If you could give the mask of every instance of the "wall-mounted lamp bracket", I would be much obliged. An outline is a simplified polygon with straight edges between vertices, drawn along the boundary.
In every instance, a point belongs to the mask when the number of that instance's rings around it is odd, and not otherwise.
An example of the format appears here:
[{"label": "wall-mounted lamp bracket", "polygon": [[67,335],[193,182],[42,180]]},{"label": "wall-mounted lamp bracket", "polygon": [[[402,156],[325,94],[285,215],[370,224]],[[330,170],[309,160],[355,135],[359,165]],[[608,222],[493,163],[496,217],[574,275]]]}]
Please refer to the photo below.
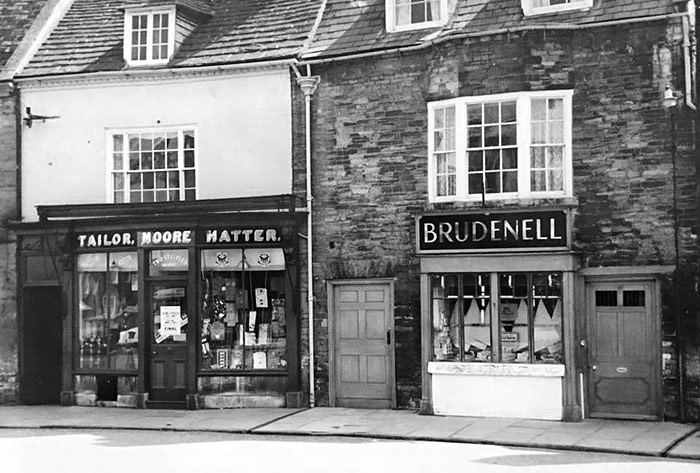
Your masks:
[{"label": "wall-mounted lamp bracket", "polygon": [[47,120],[60,118],[60,116],[48,116],[33,114],[31,111],[31,107],[26,107],[26,117],[23,118],[24,123],[30,128],[32,127],[34,121],[39,121],[44,122]]}]

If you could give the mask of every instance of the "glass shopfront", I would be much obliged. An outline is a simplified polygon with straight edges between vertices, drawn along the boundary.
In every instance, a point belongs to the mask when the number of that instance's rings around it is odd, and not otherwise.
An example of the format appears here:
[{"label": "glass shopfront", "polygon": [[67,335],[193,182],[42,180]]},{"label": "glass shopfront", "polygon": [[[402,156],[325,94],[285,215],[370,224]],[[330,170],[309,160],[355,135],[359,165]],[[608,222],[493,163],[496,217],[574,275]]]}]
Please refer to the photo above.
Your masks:
[{"label": "glass shopfront", "polygon": [[424,348],[423,390],[426,395],[421,404],[422,411],[445,415],[488,416],[559,420],[577,416],[578,379],[574,366],[574,274],[577,268],[576,256],[570,249],[570,216],[563,210],[537,210],[455,214],[437,214],[420,217],[417,222],[417,249],[421,259]]},{"label": "glass shopfront", "polygon": [[87,232],[69,235],[75,246],[73,273],[73,361],[75,403],[89,405],[112,402],[118,405],[171,407],[181,403],[189,408],[208,407],[245,407],[247,401],[256,406],[283,406],[291,389],[299,400],[298,328],[295,311],[297,285],[296,231],[284,231],[284,235],[294,235],[290,240],[283,238],[283,227],[252,226],[223,229],[216,227]]}]

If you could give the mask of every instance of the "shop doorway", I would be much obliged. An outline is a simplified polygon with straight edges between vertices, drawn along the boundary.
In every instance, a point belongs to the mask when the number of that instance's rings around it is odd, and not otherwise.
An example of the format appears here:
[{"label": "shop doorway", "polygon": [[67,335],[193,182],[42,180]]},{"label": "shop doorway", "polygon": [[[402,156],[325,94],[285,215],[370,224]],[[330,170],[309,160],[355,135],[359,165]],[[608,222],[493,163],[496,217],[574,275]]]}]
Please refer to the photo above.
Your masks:
[{"label": "shop doorway", "polygon": [[22,328],[23,350],[21,384],[21,399],[24,404],[36,405],[41,404],[60,404],[62,364],[62,317],[63,317],[61,288],[52,286],[41,286],[39,287],[25,287],[23,291],[23,321]]},{"label": "shop doorway", "polygon": [[150,367],[149,407],[184,407],[187,388],[187,371],[188,357],[187,328],[189,320],[187,312],[188,303],[187,280],[172,281],[164,282],[150,282],[148,290],[148,308],[147,319],[150,326]]},{"label": "shop doorway", "polygon": [[329,282],[329,301],[331,330],[330,363],[331,368],[330,385],[330,401],[332,406],[375,408],[392,408],[396,406],[394,360],[394,340],[393,281],[371,281]]},{"label": "shop doorway", "polygon": [[590,417],[599,417],[641,419],[659,419],[659,399],[660,395],[659,362],[660,329],[657,304],[653,282],[638,282],[612,283],[588,284],[588,303],[589,313],[588,326],[590,343],[588,381],[588,411]]}]

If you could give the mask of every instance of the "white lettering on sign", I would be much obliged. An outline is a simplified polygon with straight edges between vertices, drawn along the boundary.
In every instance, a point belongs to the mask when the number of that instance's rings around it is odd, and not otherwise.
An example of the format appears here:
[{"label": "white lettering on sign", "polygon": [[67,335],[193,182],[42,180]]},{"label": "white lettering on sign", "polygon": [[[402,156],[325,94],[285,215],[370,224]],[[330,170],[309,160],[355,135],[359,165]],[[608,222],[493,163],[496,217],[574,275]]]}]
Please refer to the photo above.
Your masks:
[{"label": "white lettering on sign", "polygon": [[514,216],[510,214],[503,216],[466,216],[462,221],[458,218],[448,217],[443,220],[438,217],[428,217],[420,224],[421,236],[421,244],[430,247],[437,245],[436,249],[468,248],[471,243],[480,243],[486,246],[475,246],[475,248],[487,247],[492,243],[496,243],[500,249],[510,243],[517,246],[518,242],[544,246],[548,244],[562,245],[565,241],[565,217],[556,218],[546,213],[540,216],[536,215]]},{"label": "white lettering on sign", "polygon": [[89,233],[77,235],[78,247],[81,248],[96,248],[118,246],[132,246],[136,243],[130,232],[118,232],[114,233]]},{"label": "white lettering on sign", "polygon": [[261,243],[280,242],[281,240],[275,229],[235,229],[229,230],[225,229],[221,230],[216,229],[206,230],[205,238],[205,242],[209,244],[214,243],[247,243],[252,242]]},{"label": "white lettering on sign", "polygon": [[140,246],[158,245],[162,244],[167,245],[177,244],[179,245],[192,243],[192,230],[168,230],[166,231],[148,231],[140,232],[140,238],[139,242]]}]

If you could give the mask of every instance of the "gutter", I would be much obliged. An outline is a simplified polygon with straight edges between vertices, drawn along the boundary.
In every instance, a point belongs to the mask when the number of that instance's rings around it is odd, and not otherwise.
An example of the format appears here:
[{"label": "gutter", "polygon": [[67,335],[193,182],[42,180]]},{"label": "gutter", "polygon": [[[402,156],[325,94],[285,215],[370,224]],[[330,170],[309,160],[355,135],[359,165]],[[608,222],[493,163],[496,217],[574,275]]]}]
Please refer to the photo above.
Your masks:
[{"label": "gutter", "polygon": [[440,37],[417,44],[345,55],[341,54],[315,59],[302,57],[300,64],[319,64],[337,61],[350,60],[385,55],[394,53],[398,54],[425,49],[435,45],[458,39],[478,38],[502,34],[510,34],[519,32],[560,30],[565,31],[572,30],[583,30],[602,27],[658,21],[667,19],[688,17],[688,13],[671,13],[671,14],[643,17],[586,24],[547,24],[523,26],[483,31],[484,32],[446,34]]}]

